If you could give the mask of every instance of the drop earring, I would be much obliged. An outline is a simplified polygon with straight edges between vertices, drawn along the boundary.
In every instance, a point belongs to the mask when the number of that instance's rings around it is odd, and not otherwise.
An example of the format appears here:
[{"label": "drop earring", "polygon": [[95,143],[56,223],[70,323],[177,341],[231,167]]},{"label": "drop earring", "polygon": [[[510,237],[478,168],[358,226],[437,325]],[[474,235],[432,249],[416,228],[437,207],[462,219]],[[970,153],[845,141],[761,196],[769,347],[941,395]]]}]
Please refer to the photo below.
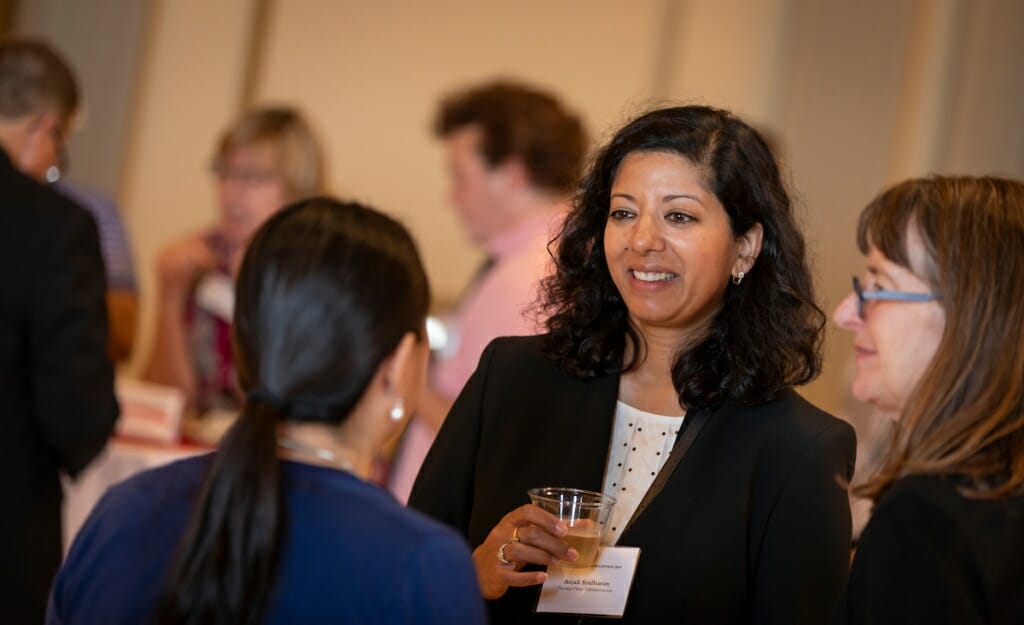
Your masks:
[{"label": "drop earring", "polygon": [[405,414],[404,403],[402,398],[398,398],[389,413],[390,418],[396,422],[400,421],[404,418]]},{"label": "drop earring", "polygon": [[745,276],[745,272],[739,270],[738,274],[732,277],[732,283],[735,285],[740,285],[742,281]]}]

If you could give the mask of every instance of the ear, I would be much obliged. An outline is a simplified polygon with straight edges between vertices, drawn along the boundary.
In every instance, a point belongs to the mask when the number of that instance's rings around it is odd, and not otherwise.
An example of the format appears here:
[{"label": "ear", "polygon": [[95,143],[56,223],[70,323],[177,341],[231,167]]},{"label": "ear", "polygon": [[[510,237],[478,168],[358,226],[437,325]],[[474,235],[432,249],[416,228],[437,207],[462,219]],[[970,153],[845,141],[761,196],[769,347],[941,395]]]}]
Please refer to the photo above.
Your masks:
[{"label": "ear", "polygon": [[423,355],[426,351],[425,340],[421,340],[414,332],[407,332],[400,340],[394,351],[382,362],[379,372],[381,382],[384,392],[395,399],[402,398],[406,401],[414,400],[423,381],[426,364],[426,359]]},{"label": "ear", "polygon": [[54,132],[58,132],[63,135],[62,121],[59,115],[52,111],[46,111],[33,116],[29,126],[29,135],[36,141],[43,139],[49,140]]},{"label": "ear", "polygon": [[745,273],[749,273],[761,251],[763,239],[763,227],[761,223],[756,223],[736,239],[737,258],[733,265],[732,274],[735,275],[741,271]]},{"label": "ear", "polygon": [[493,172],[499,176],[506,190],[517,190],[527,188],[531,185],[528,169],[525,164],[520,158],[514,157],[509,157],[503,162],[494,167]]}]

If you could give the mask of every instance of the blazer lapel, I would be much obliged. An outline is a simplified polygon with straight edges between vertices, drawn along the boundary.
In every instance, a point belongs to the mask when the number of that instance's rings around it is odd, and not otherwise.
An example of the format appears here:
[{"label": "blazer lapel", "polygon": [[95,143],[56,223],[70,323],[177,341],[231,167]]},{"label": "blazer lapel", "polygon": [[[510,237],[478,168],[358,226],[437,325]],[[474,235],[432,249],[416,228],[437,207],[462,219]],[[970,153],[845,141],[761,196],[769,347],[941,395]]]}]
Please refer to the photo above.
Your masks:
[{"label": "blazer lapel", "polygon": [[569,399],[573,418],[562,421],[568,427],[562,431],[565,462],[558,463],[561,483],[551,485],[573,487],[596,491],[601,490],[611,438],[615,406],[618,393],[619,375],[610,375],[605,377],[577,382],[575,393]]}]

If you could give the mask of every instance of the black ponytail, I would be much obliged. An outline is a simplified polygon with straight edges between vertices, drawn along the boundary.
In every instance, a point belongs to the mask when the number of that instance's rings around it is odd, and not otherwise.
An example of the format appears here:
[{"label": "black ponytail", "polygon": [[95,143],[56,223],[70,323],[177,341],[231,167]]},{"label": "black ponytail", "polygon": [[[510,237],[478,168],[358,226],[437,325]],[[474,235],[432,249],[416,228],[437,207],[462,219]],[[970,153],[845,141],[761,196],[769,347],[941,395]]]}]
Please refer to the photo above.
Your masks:
[{"label": "black ponytail", "polygon": [[266,403],[248,402],[234,427],[228,431],[212,461],[205,483],[181,544],[182,548],[172,569],[159,605],[157,623],[161,625],[194,625],[220,623],[254,624],[260,622],[273,581],[284,527],[286,522],[276,444],[277,411]]}]

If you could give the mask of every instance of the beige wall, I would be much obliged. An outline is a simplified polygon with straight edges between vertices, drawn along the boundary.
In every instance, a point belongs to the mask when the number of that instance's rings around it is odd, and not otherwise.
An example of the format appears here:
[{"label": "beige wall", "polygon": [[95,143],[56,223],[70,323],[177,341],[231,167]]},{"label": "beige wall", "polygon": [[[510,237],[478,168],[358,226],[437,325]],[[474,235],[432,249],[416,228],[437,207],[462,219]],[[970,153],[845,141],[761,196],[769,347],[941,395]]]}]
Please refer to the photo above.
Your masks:
[{"label": "beige wall", "polygon": [[143,48],[148,16],[149,3],[132,0],[109,0],[102,2],[74,2],[63,0],[22,0],[15,15],[17,32],[31,34],[56,42],[74,69],[83,87],[83,108],[78,122],[79,130],[69,140],[70,169],[67,173],[71,180],[84,183],[107,194],[116,194],[121,183],[123,156],[129,140],[131,125],[125,122],[132,115],[140,53]]},{"label": "beige wall", "polygon": [[366,201],[400,217],[418,238],[436,295],[442,300],[455,298],[479,263],[478,251],[469,244],[447,203],[444,165],[438,143],[431,137],[430,124],[438,98],[448,90],[497,75],[520,78],[553,89],[583,116],[591,130],[601,131],[650,96],[656,42],[649,35],[658,22],[660,3],[580,0],[553,2],[546,0],[488,3],[451,0],[417,3],[389,0],[371,3],[350,0],[331,2],[275,2],[264,52],[266,63],[258,81],[257,100],[286,101],[300,105],[323,133],[330,161],[330,178],[337,193]]},{"label": "beige wall", "polygon": [[[247,102],[291,102],[303,107],[325,139],[334,191],[375,204],[405,220],[419,239],[438,296],[452,299],[480,260],[447,207],[443,161],[428,126],[437,98],[449,89],[497,75],[522,78],[557,90],[583,117],[598,140],[634,113],[657,101],[706,101],[733,109],[776,134],[811,242],[822,305],[829,309],[849,290],[849,279],[862,265],[852,237],[858,210],[884,186],[900,178],[936,170],[1024,176],[1024,90],[1020,59],[1024,58],[1024,2],[1005,0],[645,0],[627,3],[616,0],[438,0],[431,2],[329,0],[149,0],[133,116],[123,116],[129,159],[108,171],[118,178],[148,296],[153,257],[160,243],[213,219],[214,206],[204,170],[216,132]],[[830,330],[825,375],[804,391],[829,410],[844,411],[850,340]],[[253,16],[262,10],[266,19],[261,29],[253,27]]]},{"label": "beige wall", "polygon": [[[784,95],[782,113],[776,126],[808,235],[820,300],[827,313],[851,289],[850,277],[863,268],[853,237],[858,210],[887,182],[890,154],[894,150],[907,44],[906,33],[912,24],[912,5],[879,0],[854,3],[794,0],[789,28],[786,58],[780,78]],[[812,399],[834,409],[842,397],[844,371],[850,358],[849,339],[830,326],[826,340],[825,365],[822,377],[805,391]]]},{"label": "beige wall", "polygon": [[254,5],[254,0],[155,0],[151,5],[146,46],[137,85],[137,104],[130,124],[131,136],[121,177],[120,197],[128,218],[142,291],[141,329],[133,363],[137,368],[150,348],[155,286],[153,270],[158,249],[171,239],[209,224],[217,216],[208,168],[217,134],[240,109]]},{"label": "beige wall", "polygon": [[1024,3],[1019,0],[983,0],[968,3],[960,35],[964,41],[953,69],[956,87],[950,95],[952,109],[939,164],[942,170],[983,174],[993,173],[1020,178],[1024,177],[1024,60]]},{"label": "beige wall", "polygon": [[660,77],[658,94],[675,101],[702,103],[728,108],[757,126],[770,126],[775,123],[780,112],[782,91],[779,75],[786,48],[787,26],[790,0],[695,0],[676,2],[669,0],[666,4],[667,12],[661,35],[663,56],[667,63],[666,69]]}]

